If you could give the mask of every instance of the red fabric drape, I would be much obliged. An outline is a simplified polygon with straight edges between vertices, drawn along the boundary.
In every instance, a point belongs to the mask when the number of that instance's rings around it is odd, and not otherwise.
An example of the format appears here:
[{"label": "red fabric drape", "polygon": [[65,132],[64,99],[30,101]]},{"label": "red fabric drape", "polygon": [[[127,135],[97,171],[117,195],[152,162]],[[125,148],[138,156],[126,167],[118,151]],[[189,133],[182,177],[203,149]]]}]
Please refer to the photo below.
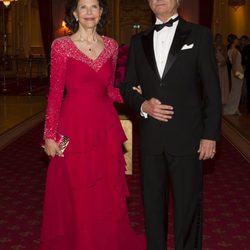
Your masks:
[{"label": "red fabric drape", "polygon": [[214,3],[214,0],[199,0],[199,22],[200,24],[205,26],[209,28],[213,27],[212,26],[213,10]]},{"label": "red fabric drape", "polygon": [[50,59],[50,50],[51,44],[53,40],[53,25],[52,6],[52,0],[40,0],[38,1],[39,5],[40,20],[41,26],[41,30],[44,48],[45,55],[47,60],[48,63]]}]

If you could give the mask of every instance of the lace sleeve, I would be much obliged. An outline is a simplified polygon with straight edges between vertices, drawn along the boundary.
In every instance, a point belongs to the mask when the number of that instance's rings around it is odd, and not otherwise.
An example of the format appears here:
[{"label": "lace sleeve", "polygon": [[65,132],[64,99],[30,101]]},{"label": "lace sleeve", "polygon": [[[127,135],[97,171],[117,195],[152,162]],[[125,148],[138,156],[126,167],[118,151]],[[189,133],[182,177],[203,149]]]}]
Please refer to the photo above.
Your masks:
[{"label": "lace sleeve", "polygon": [[66,56],[63,49],[62,42],[59,40],[55,40],[52,45],[51,50],[51,66],[50,85],[50,89],[49,93],[47,109],[45,121],[44,139],[55,139],[55,137],[59,121],[60,112],[64,89],[65,74],[66,64]]},{"label": "lace sleeve", "polygon": [[113,74],[112,79],[109,86],[108,87],[108,94],[109,96],[114,102],[123,103],[123,99],[120,93],[119,89],[114,87],[115,79],[115,75],[117,62],[118,50],[118,45],[115,41],[113,45],[114,47],[114,48],[112,56]]}]

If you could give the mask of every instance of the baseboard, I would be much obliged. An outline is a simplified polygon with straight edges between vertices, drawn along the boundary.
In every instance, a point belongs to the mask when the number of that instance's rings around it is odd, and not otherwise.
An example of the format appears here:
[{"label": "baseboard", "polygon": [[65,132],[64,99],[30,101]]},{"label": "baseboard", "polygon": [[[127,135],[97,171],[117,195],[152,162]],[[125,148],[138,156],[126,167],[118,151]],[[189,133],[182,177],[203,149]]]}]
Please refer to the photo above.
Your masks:
[{"label": "baseboard", "polygon": [[12,128],[0,135],[0,150],[1,150],[17,139],[17,138],[21,136],[31,129],[44,120],[45,113],[46,112],[42,111],[26,120],[16,126]]},{"label": "baseboard", "polygon": [[225,119],[222,119],[222,133],[225,138],[241,153],[246,160],[250,163],[250,141],[239,132],[230,122]]}]

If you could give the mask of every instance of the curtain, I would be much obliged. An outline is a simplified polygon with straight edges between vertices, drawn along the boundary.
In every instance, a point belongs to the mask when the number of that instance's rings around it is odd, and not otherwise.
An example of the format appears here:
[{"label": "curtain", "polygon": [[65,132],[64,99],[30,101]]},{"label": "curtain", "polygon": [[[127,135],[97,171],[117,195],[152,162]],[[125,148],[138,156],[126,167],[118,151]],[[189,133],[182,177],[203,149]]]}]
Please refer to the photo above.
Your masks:
[{"label": "curtain", "polygon": [[214,0],[200,0],[199,3],[199,23],[202,25],[207,27],[211,29],[212,25],[213,14],[213,10]]},{"label": "curtain", "polygon": [[47,62],[49,63],[50,59],[50,50],[51,44],[53,40],[53,25],[52,6],[52,0],[38,0],[39,6],[40,22],[41,26],[41,30],[44,48],[44,50]]}]

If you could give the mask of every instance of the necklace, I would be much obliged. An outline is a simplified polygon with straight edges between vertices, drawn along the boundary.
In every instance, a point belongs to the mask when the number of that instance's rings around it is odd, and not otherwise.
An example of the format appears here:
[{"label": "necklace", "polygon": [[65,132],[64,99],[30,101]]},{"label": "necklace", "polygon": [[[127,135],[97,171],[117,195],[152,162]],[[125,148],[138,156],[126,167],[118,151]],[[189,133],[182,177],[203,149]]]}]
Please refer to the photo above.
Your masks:
[{"label": "necklace", "polygon": [[97,37],[95,37],[93,38],[93,42],[89,42],[88,40],[83,38],[80,33],[80,37],[79,40],[84,43],[85,41],[86,43],[86,44],[88,48],[89,49],[87,49],[89,53],[91,53],[95,44],[96,44],[98,40]]}]

